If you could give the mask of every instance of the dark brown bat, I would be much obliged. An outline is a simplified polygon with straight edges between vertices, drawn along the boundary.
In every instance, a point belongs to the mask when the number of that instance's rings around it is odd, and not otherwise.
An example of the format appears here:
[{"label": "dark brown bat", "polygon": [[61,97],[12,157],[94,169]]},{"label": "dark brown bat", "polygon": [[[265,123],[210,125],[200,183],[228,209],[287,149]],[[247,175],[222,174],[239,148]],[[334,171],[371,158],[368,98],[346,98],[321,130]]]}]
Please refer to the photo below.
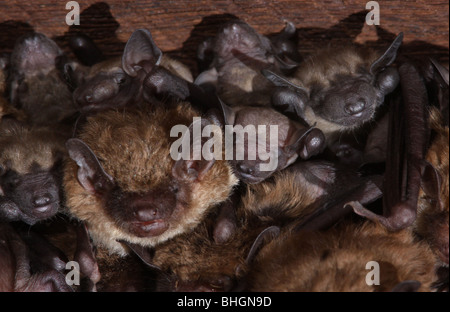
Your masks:
[{"label": "dark brown bat", "polygon": [[12,120],[7,120],[0,123],[0,220],[5,221],[14,221],[21,220],[31,225],[37,222],[55,216],[62,203],[62,163],[66,153],[64,146],[65,137],[55,133],[47,128],[30,128]]},{"label": "dark brown bat", "polygon": [[63,53],[53,40],[40,33],[31,33],[19,38],[11,55],[11,81],[10,100],[13,106],[22,110],[28,115],[28,122],[34,125],[54,125],[60,123],[73,116],[76,112],[71,93],[66,84],[59,69],[59,61],[64,58]]},{"label": "dark brown bat", "polygon": [[154,42],[149,31],[145,29],[139,29],[132,33],[125,47],[122,57],[108,60],[97,63],[90,67],[84,67],[77,64],[67,64],[65,68],[66,76],[71,86],[76,87],[73,95],[80,112],[90,112],[113,108],[121,108],[127,106],[140,105],[146,97],[156,95],[148,92],[151,88],[150,82],[144,93],[144,81],[149,79],[149,73],[164,67],[165,71],[160,81],[156,81],[156,87],[161,87],[168,84],[163,79],[169,79],[173,76],[192,82],[192,76],[188,68],[179,62],[163,54]]},{"label": "dark brown bat", "polygon": [[[253,28],[243,21],[239,20],[234,20],[225,24],[214,38],[201,45],[199,49],[199,54],[200,60],[209,49],[214,57],[209,69],[203,72],[196,78],[195,83],[208,89],[214,89],[220,97],[230,106],[241,105],[249,105],[270,106],[270,96],[273,86],[261,75],[260,70],[265,69],[269,69],[281,73],[283,68],[292,69],[292,66],[284,62],[278,57],[276,57],[277,51],[285,49],[278,44],[278,50],[274,49],[273,46],[268,38],[256,32]],[[292,32],[293,25],[289,24],[285,33]],[[279,41],[286,41],[283,37]]]},{"label": "dark brown bat", "polygon": [[[232,135],[228,136],[232,129],[230,127],[241,129],[248,131],[246,136],[233,140],[234,153],[233,157],[230,161],[235,173],[239,179],[247,183],[258,183],[271,176],[274,172],[282,170],[292,164],[299,158],[305,160],[322,152],[325,147],[325,138],[323,134],[320,130],[289,119],[289,118],[269,107],[236,106],[230,107],[221,101],[221,106],[223,114],[222,118],[224,122],[223,128],[225,132],[225,138],[233,139]],[[262,139],[264,143],[262,149],[264,153],[271,153],[267,159],[262,160],[259,153],[261,148],[258,139]],[[262,169],[261,164],[269,165],[273,168]],[[241,158],[236,156],[239,152],[242,153]],[[262,126],[265,133],[260,132]],[[275,136],[276,142],[271,141]],[[242,133],[237,130],[237,134]]]},{"label": "dark brown bat", "polygon": [[380,222],[389,229],[394,231],[408,227],[415,221],[416,217],[422,170],[425,166],[425,157],[429,136],[426,108],[428,103],[425,85],[415,66],[409,63],[404,63],[399,68],[402,98],[397,100],[392,104],[390,112],[388,150],[386,165],[383,202],[383,217],[361,207],[354,206],[355,212],[372,220]]},{"label": "dark brown bat", "polygon": [[66,284],[64,273],[66,259],[59,250],[54,247],[43,238],[33,232],[21,233],[7,223],[0,222],[0,263],[2,270],[0,277],[0,291],[17,292],[68,292],[73,291],[71,287]]},{"label": "dark brown bat", "polygon": [[354,130],[373,119],[377,108],[383,104],[385,96],[393,91],[398,84],[399,78],[397,70],[390,66],[396,59],[397,52],[402,42],[403,35],[401,32],[387,50],[381,54],[368,49],[352,47],[335,47],[317,52],[300,64],[292,78],[284,78],[268,70],[263,70],[263,74],[278,87],[272,96],[272,103],[284,111],[292,112],[304,119],[311,125],[315,125],[322,130],[330,143],[334,140],[332,136],[344,132]]},{"label": "dark brown bat", "polygon": [[[434,263],[431,251],[428,245],[423,242],[416,242],[410,232],[406,230],[395,233],[388,232],[383,226],[366,222],[362,224],[352,223],[343,223],[324,232],[314,231],[287,231],[264,246],[255,259],[248,267],[248,273],[245,279],[246,286],[244,291],[291,291],[326,292],[405,291],[430,291],[432,284],[435,280]],[[368,285],[366,281],[367,276],[372,268],[366,265],[373,260],[379,264],[379,285]]]},{"label": "dark brown bat", "polygon": [[85,222],[93,239],[95,245],[101,246],[113,253],[126,256],[127,250],[117,239],[144,246],[153,246],[182,233],[191,231],[202,219],[209,210],[226,200],[237,180],[227,162],[219,160],[173,160],[170,153],[171,146],[176,140],[169,136],[173,125],[183,125],[186,129],[192,122],[192,118],[197,114],[187,103],[180,103],[177,107],[167,108],[157,106],[149,110],[110,111],[89,117],[78,138],[69,140],[66,145],[72,161],[66,164],[64,182],[68,210],[73,216]]}]

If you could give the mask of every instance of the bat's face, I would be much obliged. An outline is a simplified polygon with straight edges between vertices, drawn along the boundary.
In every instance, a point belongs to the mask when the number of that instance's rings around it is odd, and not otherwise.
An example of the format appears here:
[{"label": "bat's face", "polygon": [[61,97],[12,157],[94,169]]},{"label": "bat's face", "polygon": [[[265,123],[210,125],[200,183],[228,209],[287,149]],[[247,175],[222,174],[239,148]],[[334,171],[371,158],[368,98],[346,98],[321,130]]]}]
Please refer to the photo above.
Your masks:
[{"label": "bat's face", "polygon": [[316,92],[311,92],[311,106],[314,110],[316,114],[329,121],[345,126],[359,125],[371,119],[376,109],[382,102],[384,98],[384,94],[380,94],[376,88],[372,85],[369,77],[364,76],[358,77],[337,77],[330,87],[325,90],[321,90]]},{"label": "bat's face", "polygon": [[126,74],[119,65],[108,62],[95,65],[97,67],[92,69],[93,73],[83,79],[83,83],[76,88],[73,95],[75,102],[81,112],[88,112],[97,111],[109,108],[123,107],[133,100],[136,90],[133,89],[132,78]]},{"label": "bat's face", "polygon": [[[212,206],[226,199],[236,180],[226,162],[210,160],[173,160],[170,153],[171,145],[174,140],[169,137],[172,122],[176,124],[190,122],[188,117],[177,115],[179,111],[159,109],[148,113],[135,111],[131,112],[120,112],[113,110],[91,117],[80,135],[85,140],[71,139],[66,144],[72,162],[68,163],[64,181],[67,197],[67,205],[73,215],[85,221],[96,243],[104,245],[113,252],[124,253],[124,249],[118,241],[124,241],[144,246],[153,246],[196,226]],[[183,112],[192,113],[186,105]],[[85,141],[90,142],[89,147]]]},{"label": "bat's face", "polygon": [[39,221],[51,217],[56,214],[60,206],[60,182],[55,171],[42,170],[37,166],[32,172],[25,174],[21,174],[4,166],[0,165],[0,202],[0,215],[10,221],[20,220],[31,225]]}]

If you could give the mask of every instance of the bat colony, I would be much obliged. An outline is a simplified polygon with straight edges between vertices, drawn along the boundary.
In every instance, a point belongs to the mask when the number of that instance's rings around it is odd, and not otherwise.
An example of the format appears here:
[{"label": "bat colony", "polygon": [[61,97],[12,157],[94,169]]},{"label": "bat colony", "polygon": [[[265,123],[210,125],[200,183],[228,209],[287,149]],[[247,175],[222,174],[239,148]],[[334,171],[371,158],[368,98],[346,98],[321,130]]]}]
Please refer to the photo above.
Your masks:
[{"label": "bat colony", "polygon": [[[184,64],[162,53],[147,29],[138,29],[129,37],[121,57],[107,60],[91,39],[81,33],[71,36],[68,43],[75,57],[68,57],[53,40],[40,33],[30,33],[17,39],[13,52],[0,58],[0,291],[419,291],[427,292],[448,291],[449,239],[449,186],[448,69],[434,59],[411,60],[401,55],[402,32],[381,51],[355,44],[318,50],[310,55],[298,54],[296,26],[288,22],[281,32],[269,38],[239,19],[225,23],[215,36],[201,43],[196,54],[203,70],[195,76]],[[80,268],[80,283],[69,285],[66,280],[68,261],[76,261]],[[379,283],[371,284],[366,281],[368,262],[377,262],[381,274]],[[268,169],[269,155],[276,155],[276,165]],[[351,143],[355,137],[362,138],[357,147]],[[226,129],[235,130],[225,141]],[[231,143],[232,153],[223,148]],[[173,134],[177,126],[185,131]]]}]

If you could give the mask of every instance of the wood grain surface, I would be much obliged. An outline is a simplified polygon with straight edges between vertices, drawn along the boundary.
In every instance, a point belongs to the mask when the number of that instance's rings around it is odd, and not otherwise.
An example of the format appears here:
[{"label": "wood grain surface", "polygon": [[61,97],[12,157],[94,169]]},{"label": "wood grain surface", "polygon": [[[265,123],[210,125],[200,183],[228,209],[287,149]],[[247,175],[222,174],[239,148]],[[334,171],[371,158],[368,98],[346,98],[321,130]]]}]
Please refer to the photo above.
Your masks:
[{"label": "wood grain surface", "polygon": [[380,8],[380,26],[370,26],[365,23],[366,9],[366,1],[348,0],[307,1],[303,0],[257,0],[253,1],[231,0],[207,0],[191,1],[185,0],[163,1],[133,1],[127,0],[98,2],[91,0],[80,0],[81,26],[68,26],[65,21],[67,1],[52,1],[38,0],[32,1],[0,0],[0,52],[10,52],[17,37],[26,32],[34,30],[45,34],[53,38],[67,51],[67,37],[79,31],[83,31],[94,39],[106,56],[120,55],[125,43],[134,29],[149,28],[158,46],[167,53],[178,58],[190,66],[195,74],[196,68],[196,51],[199,43],[216,33],[218,28],[223,22],[237,17],[244,20],[261,33],[268,34],[280,31],[284,26],[284,20],[292,21],[298,29],[299,41],[299,48],[302,54],[307,55],[320,46],[354,41],[377,47],[385,47],[397,33],[404,32],[405,36],[402,53],[416,57],[432,56],[444,62],[448,62],[449,37],[449,1],[378,1]]}]

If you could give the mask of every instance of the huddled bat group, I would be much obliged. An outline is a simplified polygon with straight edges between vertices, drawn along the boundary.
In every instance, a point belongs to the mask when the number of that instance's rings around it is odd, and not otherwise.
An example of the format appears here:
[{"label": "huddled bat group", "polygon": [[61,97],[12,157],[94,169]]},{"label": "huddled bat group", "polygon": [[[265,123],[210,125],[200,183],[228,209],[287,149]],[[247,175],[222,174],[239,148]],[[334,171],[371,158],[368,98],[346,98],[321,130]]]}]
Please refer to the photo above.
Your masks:
[{"label": "huddled bat group", "polygon": [[[449,231],[449,191],[448,68],[434,59],[408,59],[401,54],[402,32],[381,51],[354,43],[318,50],[310,55],[301,55],[295,24],[288,22],[278,34],[262,35],[243,20],[234,19],[224,24],[214,36],[199,44],[197,51],[199,73],[161,51],[148,29],[136,29],[129,38],[120,57],[107,59],[91,38],[80,32],[68,38],[69,54],[43,33],[28,33],[18,39],[11,54],[0,56],[0,291],[330,291],[448,291]],[[70,283],[68,264],[77,263],[78,283]]]}]

